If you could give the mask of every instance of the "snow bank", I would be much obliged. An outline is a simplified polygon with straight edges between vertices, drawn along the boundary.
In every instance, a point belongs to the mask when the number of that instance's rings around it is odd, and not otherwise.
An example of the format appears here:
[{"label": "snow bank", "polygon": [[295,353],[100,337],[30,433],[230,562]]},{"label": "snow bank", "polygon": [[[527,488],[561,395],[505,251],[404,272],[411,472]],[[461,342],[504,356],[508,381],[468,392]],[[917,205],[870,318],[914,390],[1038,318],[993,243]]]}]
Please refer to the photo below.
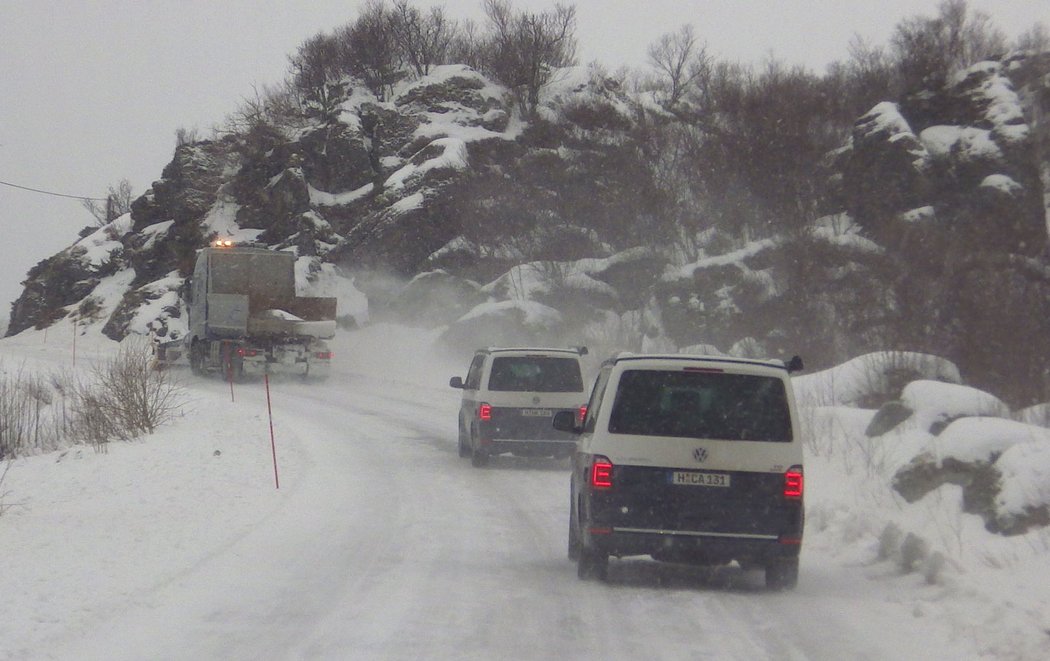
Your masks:
[{"label": "snow bank", "polygon": [[913,352],[876,352],[860,356],[838,366],[814,373],[794,377],[793,381],[796,394],[801,404],[807,406],[834,405],[855,405],[869,398],[896,398],[900,388],[916,378],[923,378],[958,383],[961,379],[958,368],[948,360],[933,355]]},{"label": "snow bank", "polygon": [[1009,416],[1009,409],[999,398],[980,390],[959,384],[928,380],[916,380],[905,386],[901,394],[900,402],[913,411],[913,422],[923,430],[931,430],[936,427],[945,425],[955,419],[967,416],[986,416],[1005,417]]}]

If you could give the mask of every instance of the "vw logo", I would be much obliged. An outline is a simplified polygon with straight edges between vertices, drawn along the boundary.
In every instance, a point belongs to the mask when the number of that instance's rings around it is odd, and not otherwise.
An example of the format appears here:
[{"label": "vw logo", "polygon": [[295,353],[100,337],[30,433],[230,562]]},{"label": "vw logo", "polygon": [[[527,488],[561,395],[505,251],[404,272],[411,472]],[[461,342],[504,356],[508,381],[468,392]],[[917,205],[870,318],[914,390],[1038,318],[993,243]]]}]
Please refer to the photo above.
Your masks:
[{"label": "vw logo", "polygon": [[706,449],[702,447],[694,448],[693,457],[698,463],[702,463],[707,459],[708,453]]},{"label": "vw logo", "polygon": [[536,396],[534,396],[532,400],[533,404],[537,405],[541,402],[540,397]]}]

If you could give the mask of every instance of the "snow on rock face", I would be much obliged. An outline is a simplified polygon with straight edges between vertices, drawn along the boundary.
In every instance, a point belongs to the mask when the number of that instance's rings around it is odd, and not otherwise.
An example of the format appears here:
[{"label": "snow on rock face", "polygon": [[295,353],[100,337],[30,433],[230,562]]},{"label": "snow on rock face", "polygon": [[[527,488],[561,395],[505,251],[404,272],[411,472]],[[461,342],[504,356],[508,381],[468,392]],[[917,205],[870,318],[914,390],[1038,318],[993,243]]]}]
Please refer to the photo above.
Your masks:
[{"label": "snow on rock face", "polygon": [[[983,61],[957,74],[946,86],[906,96],[899,104],[886,102],[876,105],[856,123],[851,139],[837,157],[845,208],[870,237],[886,247],[895,246],[902,235],[937,237],[937,233],[952,232],[962,241],[987,248],[1035,256],[1047,241],[1046,218],[1039,161],[1033,146],[1046,143],[1045,75],[1046,60],[1019,54],[1004,63]],[[910,209],[932,207],[937,211],[915,223]]]},{"label": "snow on rock face", "polygon": [[987,188],[1004,193],[1010,196],[1020,195],[1023,191],[1023,187],[1017,182],[1009,176],[1002,174],[992,174],[984,178],[980,185],[983,188]]},{"label": "snow on rock face", "polygon": [[928,163],[929,155],[924,145],[915,134],[908,122],[901,113],[897,104],[890,102],[880,102],[859,119],[854,126],[853,137],[855,147],[865,144],[884,142],[910,155],[912,166],[917,170],[924,170]]},{"label": "snow on rock face", "polygon": [[1007,449],[996,463],[1003,485],[995,501],[995,506],[1004,527],[1013,527],[1028,517],[1042,517],[1041,525],[1050,525],[1050,520],[1047,520],[1047,507],[1050,502],[1050,444],[1045,439],[1036,442],[1020,443]]},{"label": "snow on rock face", "polygon": [[900,214],[899,218],[904,222],[910,224],[920,225],[932,222],[936,220],[936,212],[934,207],[930,205],[926,205],[918,208],[912,209]]},{"label": "snow on rock face", "polygon": [[963,71],[959,72],[952,82],[953,92],[967,102],[975,115],[970,121],[976,125],[996,131],[999,138],[1008,141],[1022,140],[1027,137],[1028,131],[1020,101],[1009,78],[1002,74],[1002,64],[987,61],[975,64]]},{"label": "snow on rock face", "polygon": [[1003,419],[980,417],[959,419],[949,425],[940,436],[931,438],[928,445],[907,465],[897,471],[893,479],[893,488],[909,502],[915,502],[947,483],[957,485],[963,488],[962,511],[980,515],[989,531],[1006,535],[1022,534],[1031,528],[1050,525],[1050,490],[1047,486],[1047,478],[1050,474],[1050,430]]},{"label": "snow on rock face", "polygon": [[842,156],[842,183],[846,211],[877,238],[881,231],[874,224],[907,210],[929,204],[927,175],[933,158],[926,145],[916,134],[896,103],[883,102],[876,105],[855,123],[851,139],[851,146]]},{"label": "snow on rock face", "polygon": [[467,168],[469,160],[465,140],[454,138],[443,138],[435,140],[414,155],[407,164],[388,177],[385,183],[386,188],[401,189],[405,187],[407,182],[416,177],[421,177],[431,170],[449,169],[454,170],[462,170]]}]

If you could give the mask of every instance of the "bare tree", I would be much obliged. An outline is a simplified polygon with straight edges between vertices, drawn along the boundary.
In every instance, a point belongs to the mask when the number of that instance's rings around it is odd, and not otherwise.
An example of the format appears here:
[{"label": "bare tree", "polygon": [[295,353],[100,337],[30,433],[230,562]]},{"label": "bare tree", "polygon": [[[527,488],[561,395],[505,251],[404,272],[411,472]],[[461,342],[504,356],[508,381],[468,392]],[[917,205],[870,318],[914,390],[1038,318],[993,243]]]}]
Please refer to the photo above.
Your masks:
[{"label": "bare tree", "polygon": [[126,179],[121,179],[117,186],[109,186],[106,201],[91,199],[80,200],[82,205],[96,220],[99,226],[104,226],[126,213],[130,212],[133,199],[133,192],[130,182]]},{"label": "bare tree", "polygon": [[710,74],[710,61],[706,51],[706,45],[698,44],[691,25],[683,25],[678,32],[664,34],[647,49],[650,65],[656,69],[668,88],[667,104],[671,108],[678,103],[688,87],[696,81]]},{"label": "bare tree", "polygon": [[1021,34],[1015,41],[1015,48],[1024,51],[1030,51],[1043,52],[1050,51],[1050,32],[1043,23],[1039,22],[1034,25],[1028,30]]},{"label": "bare tree", "polygon": [[391,24],[394,36],[404,58],[419,76],[427,75],[432,65],[445,62],[453,40],[456,35],[456,23],[448,18],[442,7],[433,7],[425,14],[418,9],[409,5],[409,0],[395,0]]},{"label": "bare tree", "polygon": [[366,85],[380,100],[384,100],[393,84],[402,77],[402,54],[394,32],[394,13],[380,0],[369,0],[363,7],[357,20],[338,31],[336,35],[339,51],[339,64],[341,71],[360,77]]},{"label": "bare tree", "polygon": [[340,68],[340,49],[336,39],[321,33],[308,39],[298,47],[296,54],[289,57],[293,83],[304,95],[307,101],[317,104],[323,114],[327,114],[333,107],[337,100],[337,90],[333,86],[343,74]]},{"label": "bare tree", "polygon": [[176,148],[197,142],[199,139],[199,132],[197,128],[188,129],[184,127],[180,127],[176,129]]},{"label": "bare tree", "polygon": [[575,65],[575,30],[576,16],[575,7],[557,4],[553,10],[537,13],[525,11],[516,12],[508,0],[485,0],[484,5],[490,31],[485,48],[484,65],[490,74],[516,93],[520,109],[529,116],[534,115],[539,104],[540,91],[551,81],[555,69]]},{"label": "bare tree", "polygon": [[925,88],[938,88],[944,85],[952,73],[978,61],[1003,54],[1006,49],[1006,37],[994,24],[988,15],[980,11],[970,12],[966,0],[945,0],[939,4],[939,14],[935,18],[917,17],[907,19],[898,24],[891,39],[904,87],[904,93]]},{"label": "bare tree", "polygon": [[484,70],[484,41],[483,36],[479,34],[478,24],[468,19],[459,24],[458,28],[455,32],[449,46],[448,58],[450,62],[465,64],[477,70]]}]

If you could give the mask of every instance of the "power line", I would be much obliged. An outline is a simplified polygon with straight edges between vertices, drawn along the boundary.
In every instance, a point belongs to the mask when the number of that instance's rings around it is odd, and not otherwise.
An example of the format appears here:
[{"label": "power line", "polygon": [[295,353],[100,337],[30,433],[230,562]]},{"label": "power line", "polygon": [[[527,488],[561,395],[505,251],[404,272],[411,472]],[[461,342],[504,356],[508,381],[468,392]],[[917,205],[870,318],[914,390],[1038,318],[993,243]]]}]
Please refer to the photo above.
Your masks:
[{"label": "power line", "polygon": [[23,186],[0,180],[0,184],[15,188],[42,194],[59,197],[82,200],[107,201],[109,198],[98,198],[92,197],[71,195],[44,190]]}]

